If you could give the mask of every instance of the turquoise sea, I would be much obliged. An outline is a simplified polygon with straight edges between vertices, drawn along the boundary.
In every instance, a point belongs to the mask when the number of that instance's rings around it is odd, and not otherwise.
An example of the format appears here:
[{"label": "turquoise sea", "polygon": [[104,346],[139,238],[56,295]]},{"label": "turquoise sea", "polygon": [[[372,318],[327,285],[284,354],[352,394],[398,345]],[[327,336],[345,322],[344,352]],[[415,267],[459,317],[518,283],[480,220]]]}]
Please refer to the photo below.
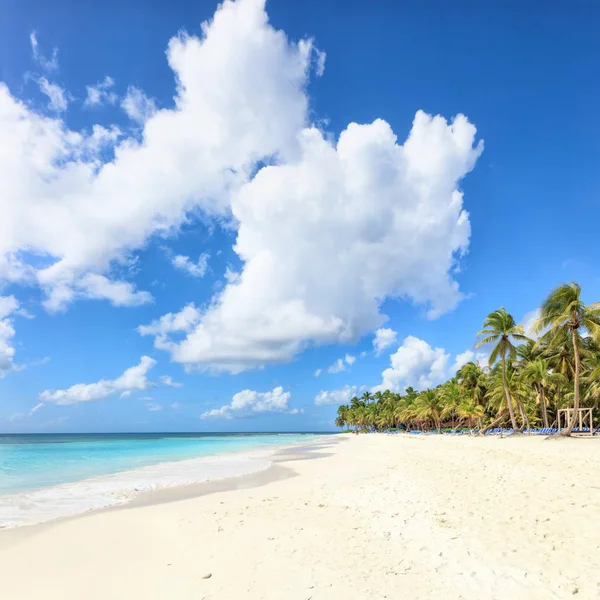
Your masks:
[{"label": "turquoise sea", "polygon": [[253,434],[153,433],[149,434],[58,434],[0,435],[0,527],[34,523],[127,501],[140,491],[240,475],[261,470],[269,466],[268,455],[279,447],[311,442],[324,434]]}]

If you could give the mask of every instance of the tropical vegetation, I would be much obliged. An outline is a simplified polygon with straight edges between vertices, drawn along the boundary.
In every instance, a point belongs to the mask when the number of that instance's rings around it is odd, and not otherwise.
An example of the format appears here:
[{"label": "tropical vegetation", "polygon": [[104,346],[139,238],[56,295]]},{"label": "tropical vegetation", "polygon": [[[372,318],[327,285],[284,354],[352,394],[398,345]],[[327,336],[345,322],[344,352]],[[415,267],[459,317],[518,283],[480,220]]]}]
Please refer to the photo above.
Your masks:
[{"label": "tropical vegetation", "polygon": [[[402,393],[387,390],[352,398],[349,404],[338,407],[336,425],[356,432],[379,431],[394,429],[435,431],[465,429],[484,433],[492,427],[509,427],[515,432],[524,432],[537,427],[556,427],[559,408],[597,408],[600,400],[600,303],[585,305],[581,299],[581,287],[573,282],[553,289],[540,307],[539,318],[534,325],[537,339],[530,338],[505,308],[496,309],[486,317],[476,345],[489,348],[488,364],[469,362],[460,368],[452,378],[434,388],[418,391],[410,387]],[[570,412],[568,425],[559,432],[563,435],[571,435],[575,422]]]}]

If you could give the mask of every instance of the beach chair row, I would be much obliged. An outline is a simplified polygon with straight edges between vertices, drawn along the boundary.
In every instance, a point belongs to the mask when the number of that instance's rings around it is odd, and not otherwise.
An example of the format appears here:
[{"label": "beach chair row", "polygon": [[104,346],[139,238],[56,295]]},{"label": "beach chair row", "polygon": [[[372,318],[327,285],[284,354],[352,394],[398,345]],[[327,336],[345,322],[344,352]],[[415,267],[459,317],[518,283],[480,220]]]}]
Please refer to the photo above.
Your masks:
[{"label": "beach chair row", "polygon": [[[558,428],[538,428],[536,429],[526,430],[523,432],[532,435],[552,435],[558,433]],[[495,428],[487,431],[484,435],[488,436],[491,435],[510,435],[514,433],[514,429]],[[471,430],[473,431],[466,430],[448,431],[442,432],[443,435],[472,435],[480,433],[478,429]],[[409,430],[407,433],[414,435],[431,435],[438,433],[435,431],[431,431]],[[588,426],[583,428],[574,428],[572,433],[583,433],[591,431]],[[600,435],[600,428],[596,428],[595,433],[596,435]]]},{"label": "beach chair row", "polygon": [[489,430],[484,434],[487,435],[509,435],[513,433],[514,431],[513,429],[495,428],[490,430]]}]

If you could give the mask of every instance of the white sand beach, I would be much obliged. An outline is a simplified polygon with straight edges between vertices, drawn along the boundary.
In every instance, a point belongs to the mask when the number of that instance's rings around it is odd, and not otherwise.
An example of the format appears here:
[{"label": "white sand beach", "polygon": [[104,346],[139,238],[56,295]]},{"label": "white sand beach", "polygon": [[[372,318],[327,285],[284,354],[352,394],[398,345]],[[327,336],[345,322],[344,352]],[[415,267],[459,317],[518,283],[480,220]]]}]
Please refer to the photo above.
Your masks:
[{"label": "white sand beach", "polygon": [[131,507],[106,510],[47,524],[0,531],[0,598],[14,600],[192,599],[196,600],[257,599],[289,600],[372,599],[506,599],[599,598],[600,590],[600,440],[499,439],[440,436],[380,435],[340,436],[309,450],[295,450],[274,457],[274,467],[258,475],[171,490],[138,499]]}]

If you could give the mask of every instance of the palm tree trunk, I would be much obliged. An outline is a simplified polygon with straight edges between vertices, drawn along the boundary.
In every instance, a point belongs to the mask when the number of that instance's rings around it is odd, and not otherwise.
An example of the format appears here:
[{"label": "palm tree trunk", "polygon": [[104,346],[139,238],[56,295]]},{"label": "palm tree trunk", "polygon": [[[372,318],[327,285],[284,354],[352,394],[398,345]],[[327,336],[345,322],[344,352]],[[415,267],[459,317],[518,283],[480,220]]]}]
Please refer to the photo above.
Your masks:
[{"label": "palm tree trunk", "polygon": [[578,342],[578,335],[576,329],[571,329],[575,362],[574,383],[574,401],[572,418],[568,419],[568,423],[567,428],[560,432],[565,436],[570,436],[575,423],[579,408],[579,392],[580,360]]},{"label": "palm tree trunk", "polygon": [[543,387],[539,386],[539,398],[544,428],[549,428],[547,412],[546,401]]},{"label": "palm tree trunk", "polygon": [[518,432],[518,428],[508,386],[506,372],[506,361],[504,353],[502,356],[502,374],[503,384],[505,395],[506,400],[509,412],[512,426],[514,432]]},{"label": "palm tree trunk", "polygon": [[520,400],[516,400],[521,414],[521,416],[523,423],[523,428],[521,429],[527,429],[528,433],[530,432],[530,425],[527,413],[523,404]]},{"label": "palm tree trunk", "polygon": [[506,417],[506,413],[503,411],[497,418],[484,428],[484,429],[480,430],[479,435],[483,435],[484,434],[489,430],[496,426],[499,423]]}]

